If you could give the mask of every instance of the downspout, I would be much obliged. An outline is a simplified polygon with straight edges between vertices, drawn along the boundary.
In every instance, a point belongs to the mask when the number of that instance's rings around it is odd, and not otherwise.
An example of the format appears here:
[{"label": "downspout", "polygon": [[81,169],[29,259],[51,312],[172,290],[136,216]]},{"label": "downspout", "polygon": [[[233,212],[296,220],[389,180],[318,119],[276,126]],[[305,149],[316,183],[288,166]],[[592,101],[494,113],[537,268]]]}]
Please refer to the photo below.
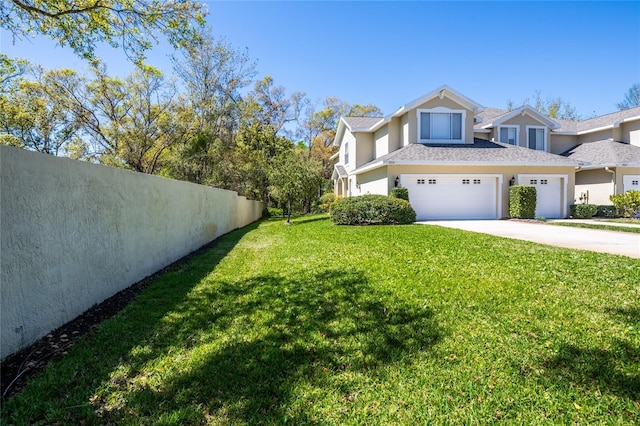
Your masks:
[{"label": "downspout", "polygon": [[616,174],[614,170],[610,170],[608,166],[607,165],[604,169],[605,171],[610,173],[612,174],[613,190],[613,195],[615,195],[617,194],[616,189]]}]

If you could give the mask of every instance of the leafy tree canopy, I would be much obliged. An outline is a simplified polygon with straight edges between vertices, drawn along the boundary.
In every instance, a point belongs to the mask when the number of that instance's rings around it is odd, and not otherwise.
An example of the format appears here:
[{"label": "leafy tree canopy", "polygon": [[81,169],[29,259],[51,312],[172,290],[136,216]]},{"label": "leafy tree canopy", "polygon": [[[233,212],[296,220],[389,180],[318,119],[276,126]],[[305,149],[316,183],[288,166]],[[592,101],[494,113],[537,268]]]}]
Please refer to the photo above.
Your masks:
[{"label": "leafy tree canopy", "polygon": [[201,3],[190,0],[75,0],[71,2],[67,0],[2,0],[0,4],[0,26],[12,32],[14,37],[25,39],[34,35],[43,35],[55,41],[62,46],[69,46],[79,55],[87,59],[94,59],[96,46],[99,42],[105,42],[116,48],[122,47],[129,58],[135,62],[141,62],[144,58],[144,52],[150,48],[153,42],[158,42],[160,34],[164,35],[172,45],[176,47],[197,36],[197,26],[202,25],[207,12]]},{"label": "leafy tree canopy", "polygon": [[629,89],[625,96],[623,101],[616,104],[617,108],[620,110],[624,110],[640,106],[640,83],[634,83]]}]

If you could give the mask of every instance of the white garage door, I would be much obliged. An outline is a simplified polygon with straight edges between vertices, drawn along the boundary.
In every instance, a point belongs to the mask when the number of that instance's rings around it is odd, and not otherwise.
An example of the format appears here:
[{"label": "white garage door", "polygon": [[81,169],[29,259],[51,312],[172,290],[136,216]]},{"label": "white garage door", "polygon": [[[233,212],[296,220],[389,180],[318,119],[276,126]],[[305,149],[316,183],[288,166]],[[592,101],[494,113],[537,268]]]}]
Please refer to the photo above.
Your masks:
[{"label": "white garage door", "polygon": [[559,218],[563,217],[563,213],[562,178],[558,177],[544,176],[527,176],[525,177],[519,177],[519,183],[523,185],[530,185],[536,187],[537,199],[535,218],[543,217],[547,219],[554,218]]},{"label": "white garage door", "polygon": [[640,190],[640,175],[623,175],[623,182],[624,192],[626,192],[630,190]]},{"label": "white garage door", "polygon": [[498,219],[497,206],[497,176],[491,175],[402,175],[402,185],[408,189],[410,201],[416,212],[418,220],[457,219]]}]

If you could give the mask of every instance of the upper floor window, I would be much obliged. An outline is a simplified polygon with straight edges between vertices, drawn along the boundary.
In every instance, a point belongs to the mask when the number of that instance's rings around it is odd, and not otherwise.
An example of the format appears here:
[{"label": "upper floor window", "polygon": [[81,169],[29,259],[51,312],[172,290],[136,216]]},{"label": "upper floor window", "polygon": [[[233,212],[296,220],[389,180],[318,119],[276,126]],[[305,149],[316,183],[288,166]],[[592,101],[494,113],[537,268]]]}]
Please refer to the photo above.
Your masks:
[{"label": "upper floor window", "polygon": [[527,126],[527,147],[531,149],[546,151],[546,127],[531,126]]},{"label": "upper floor window", "polygon": [[345,165],[349,163],[349,143],[347,142],[345,142],[344,147],[344,163]]},{"label": "upper floor window", "polygon": [[461,110],[452,110],[442,107],[431,109],[421,109],[417,111],[418,119],[418,132],[419,142],[424,143],[464,143],[464,133],[465,111]]},{"label": "upper floor window", "polygon": [[505,143],[512,145],[519,146],[518,137],[518,126],[499,126],[499,141]]}]

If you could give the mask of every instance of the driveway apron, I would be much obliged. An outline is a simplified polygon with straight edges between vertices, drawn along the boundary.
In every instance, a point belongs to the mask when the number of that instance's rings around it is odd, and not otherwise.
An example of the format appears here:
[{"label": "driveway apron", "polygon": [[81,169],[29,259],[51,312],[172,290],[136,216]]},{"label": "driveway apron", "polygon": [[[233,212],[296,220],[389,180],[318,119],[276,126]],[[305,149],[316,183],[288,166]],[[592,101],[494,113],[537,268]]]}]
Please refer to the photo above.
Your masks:
[{"label": "driveway apron", "polygon": [[543,224],[503,220],[470,220],[466,221],[424,221],[418,223],[447,227],[517,239],[561,247],[593,251],[627,256],[633,258],[640,258],[640,234],[559,226]]}]

